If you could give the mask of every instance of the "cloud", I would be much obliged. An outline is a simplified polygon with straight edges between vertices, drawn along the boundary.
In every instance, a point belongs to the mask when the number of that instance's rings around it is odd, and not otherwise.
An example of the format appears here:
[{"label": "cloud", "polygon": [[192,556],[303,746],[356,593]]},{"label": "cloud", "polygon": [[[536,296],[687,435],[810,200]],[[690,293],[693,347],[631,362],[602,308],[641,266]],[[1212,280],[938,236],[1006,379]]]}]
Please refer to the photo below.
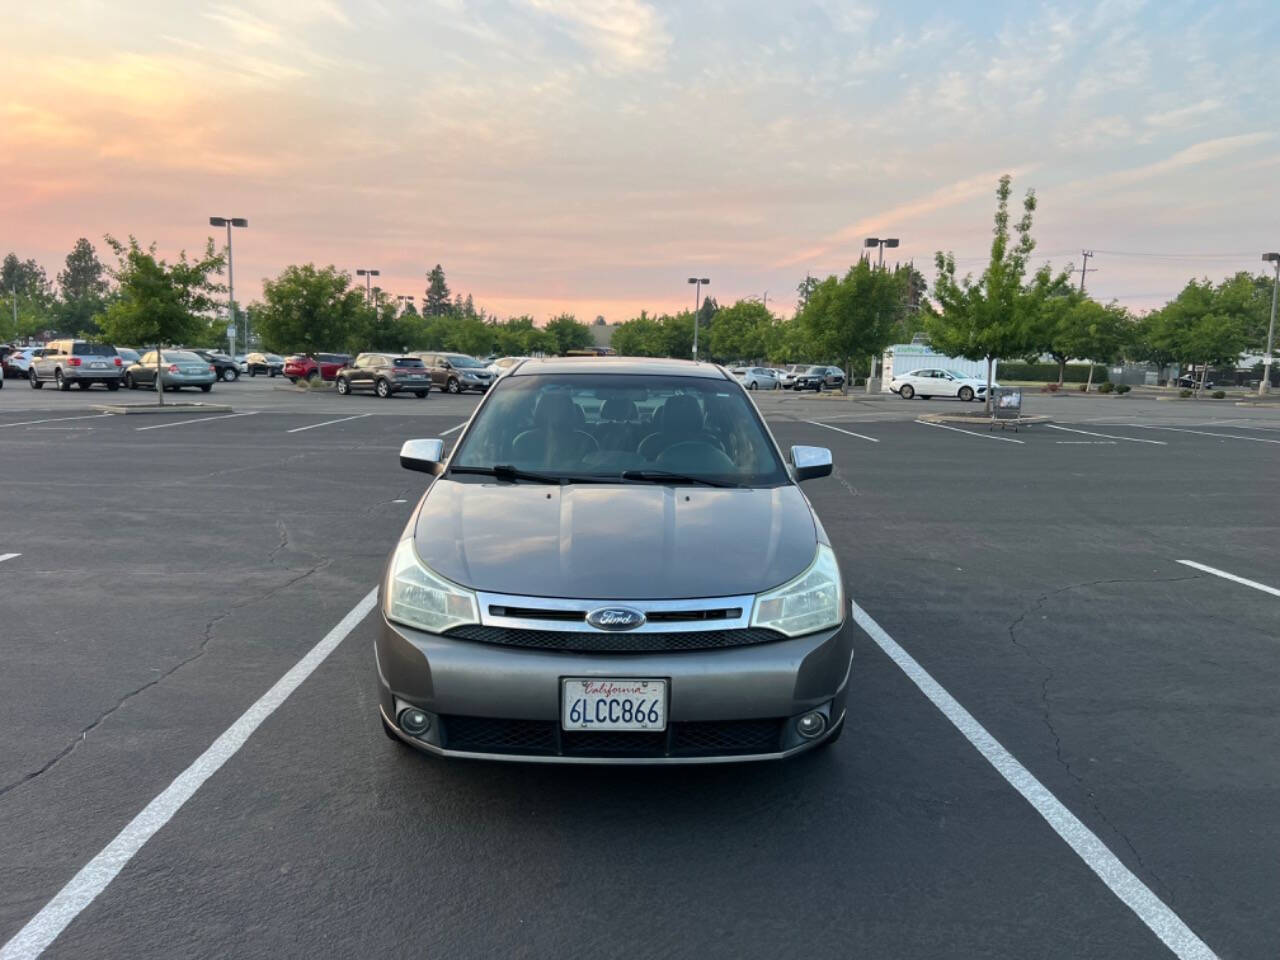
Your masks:
[{"label": "cloud", "polygon": [[637,70],[656,69],[662,66],[672,41],[657,10],[641,0],[524,0],[526,5],[563,23],[568,32],[582,45],[596,52],[599,67],[617,70]]},{"label": "cloud", "polygon": [[1224,102],[1216,98],[1207,98],[1196,103],[1175,109],[1147,115],[1143,122],[1149,127],[1165,130],[1179,130],[1200,124],[1204,118],[1220,111]]},{"label": "cloud", "polygon": [[1076,180],[1064,185],[1060,192],[1076,194],[1130,186],[1190,167],[1217,160],[1246,149],[1274,140],[1277,135],[1271,132],[1255,132],[1204,141],[1183,149],[1159,161],[1094,177]]},{"label": "cloud", "polygon": [[954,182],[921,197],[862,218],[827,237],[821,244],[799,251],[776,262],[775,267],[787,267],[814,261],[831,252],[833,248],[855,243],[860,248],[865,237],[879,233],[884,228],[898,229],[901,225],[987,194],[993,196],[1001,172],[987,172],[982,174]]}]

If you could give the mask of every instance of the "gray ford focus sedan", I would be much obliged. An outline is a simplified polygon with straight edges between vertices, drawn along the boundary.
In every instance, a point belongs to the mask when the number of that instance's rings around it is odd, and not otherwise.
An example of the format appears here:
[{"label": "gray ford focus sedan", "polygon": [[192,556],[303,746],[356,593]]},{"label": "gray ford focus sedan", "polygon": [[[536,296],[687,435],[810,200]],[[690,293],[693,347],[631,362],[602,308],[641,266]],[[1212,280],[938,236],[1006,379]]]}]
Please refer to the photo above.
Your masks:
[{"label": "gray ford focus sedan", "polygon": [[440,440],[409,440],[400,452],[401,466],[434,475],[389,559],[381,587],[381,624],[375,647],[382,722],[390,737],[436,755],[512,760],[607,763],[688,763],[779,758],[834,741],[842,731],[853,650],[839,567],[824,530],[797,483],[832,472],[829,450],[796,445],[785,458],[741,385],[720,366],[683,361],[619,358],[525,360],[492,387],[446,460]]}]

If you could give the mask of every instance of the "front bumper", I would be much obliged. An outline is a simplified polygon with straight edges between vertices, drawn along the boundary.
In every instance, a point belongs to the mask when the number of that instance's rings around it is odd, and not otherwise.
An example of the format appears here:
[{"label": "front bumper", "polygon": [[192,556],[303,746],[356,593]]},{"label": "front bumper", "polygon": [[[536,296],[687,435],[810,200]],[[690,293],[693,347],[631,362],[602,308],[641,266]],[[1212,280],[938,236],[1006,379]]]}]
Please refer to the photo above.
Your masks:
[{"label": "front bumper", "polygon": [[[750,646],[672,653],[570,653],[510,647],[444,637],[393,624],[382,615],[375,647],[380,710],[392,733],[416,748],[438,755],[515,761],[620,764],[673,764],[778,759],[815,747],[843,721],[853,653],[851,620],[834,629],[806,636]],[[669,680],[668,729],[664,733],[632,732],[577,734],[560,729],[560,682],[562,677],[665,678]],[[432,714],[433,724],[420,737],[411,736],[399,728],[395,719],[409,705]],[[819,709],[828,720],[824,735],[810,741],[800,736],[794,725],[799,714]]]}]

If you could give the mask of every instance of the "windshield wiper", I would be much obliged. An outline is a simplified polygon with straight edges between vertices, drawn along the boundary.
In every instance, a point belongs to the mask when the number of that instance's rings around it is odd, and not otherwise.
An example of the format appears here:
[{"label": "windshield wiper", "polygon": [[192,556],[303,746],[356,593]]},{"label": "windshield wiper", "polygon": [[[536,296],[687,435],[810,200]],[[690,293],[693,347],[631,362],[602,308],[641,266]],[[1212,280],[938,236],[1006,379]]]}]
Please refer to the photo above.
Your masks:
[{"label": "windshield wiper", "polygon": [[682,484],[693,484],[721,488],[737,488],[743,485],[735,482],[715,480],[702,477],[698,477],[660,470],[646,469],[624,470],[619,477],[624,480],[639,482]]},{"label": "windshield wiper", "polygon": [[607,478],[589,476],[557,475],[521,470],[510,464],[498,464],[491,467],[483,466],[459,466],[450,468],[450,473],[483,475],[492,476],[500,480],[515,481],[524,481],[549,484],[590,483],[607,482]]}]

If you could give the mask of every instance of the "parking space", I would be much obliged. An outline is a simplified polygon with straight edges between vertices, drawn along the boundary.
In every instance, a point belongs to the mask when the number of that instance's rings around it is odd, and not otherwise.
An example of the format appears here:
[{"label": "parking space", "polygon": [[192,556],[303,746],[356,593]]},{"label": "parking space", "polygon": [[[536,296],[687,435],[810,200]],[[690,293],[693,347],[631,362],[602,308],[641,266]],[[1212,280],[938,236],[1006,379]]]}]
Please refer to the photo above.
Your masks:
[{"label": "parking space", "polygon": [[[370,653],[374,619],[363,619],[106,884],[68,914],[46,957],[350,954],[548,955],[573,936],[576,952],[745,956],[1187,956],[1267,956],[1280,933],[1280,808],[1278,606],[1275,500],[1280,418],[1260,409],[1215,426],[1194,410],[1133,406],[1110,418],[1086,401],[1059,401],[1054,424],[1014,432],[916,422],[919,404],[755,397],[779,443],[831,447],[836,472],[805,487],[841,560],[849,597],[1069,813],[1153,900],[1128,900],[942,709],[871,634],[858,636],[849,731],[830,751],[779,764],[676,771],[552,769],[437,761],[395,749],[378,729]],[[0,589],[3,593],[0,772],[0,944],[5,943],[365,597],[428,478],[398,469],[396,451],[408,437],[456,438],[477,400],[309,396],[244,382],[215,388],[232,413],[114,417],[58,406],[0,409],[0,494],[8,506],[0,533]]]}]

